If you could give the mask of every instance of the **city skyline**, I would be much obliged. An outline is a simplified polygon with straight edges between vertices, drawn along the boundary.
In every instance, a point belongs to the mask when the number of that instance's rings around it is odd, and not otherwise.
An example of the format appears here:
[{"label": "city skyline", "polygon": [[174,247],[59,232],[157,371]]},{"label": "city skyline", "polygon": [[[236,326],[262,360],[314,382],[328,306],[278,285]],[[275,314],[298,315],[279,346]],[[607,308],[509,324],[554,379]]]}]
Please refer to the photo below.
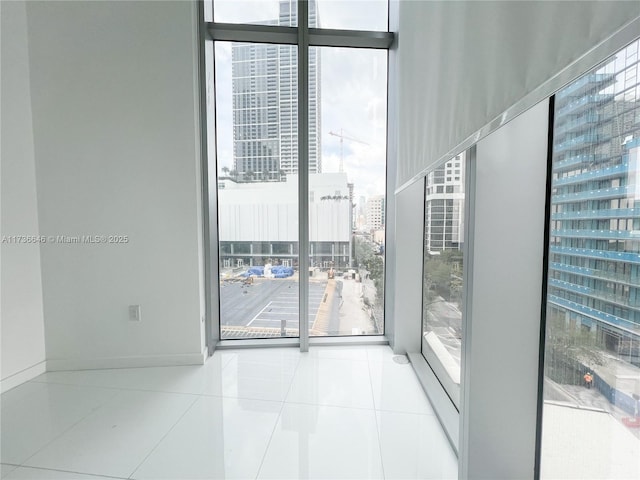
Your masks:
[{"label": "city skyline", "polygon": [[[342,133],[365,143],[343,141],[344,170],[354,184],[354,198],[384,194],[386,190],[384,167],[386,160],[386,95],[387,51],[337,48],[317,48],[324,74],[319,77],[319,84],[322,94],[320,131],[322,172],[338,172],[341,159],[340,138],[329,135],[330,131]],[[233,144],[231,90],[231,42],[215,42],[216,78],[217,159],[219,176],[223,174],[223,167],[233,171]],[[321,26],[330,25],[337,28],[347,25],[338,23],[341,18],[359,18],[363,20],[376,15],[358,8],[357,2],[347,2],[339,5],[341,11],[326,8],[325,2],[318,1]],[[257,9],[255,18],[263,19],[262,24],[267,18],[267,5],[262,5],[262,10]],[[234,18],[222,16],[225,21],[230,21]],[[277,11],[272,8],[270,15]],[[381,165],[380,169],[371,167]]]},{"label": "city skyline", "polygon": [[[287,45],[244,43],[233,43],[231,48],[232,58],[233,133],[233,168],[237,176],[246,181],[283,180],[286,175],[298,173],[298,95],[297,52],[295,47]],[[319,112],[320,90],[318,84],[320,65],[316,50],[309,51],[308,94],[308,106],[309,118],[308,141],[309,148],[308,157],[309,173],[321,173]],[[264,23],[285,26],[297,23],[296,4],[294,0],[280,0],[278,18]],[[311,28],[317,25],[316,3],[312,0],[309,4],[309,21]]]}]

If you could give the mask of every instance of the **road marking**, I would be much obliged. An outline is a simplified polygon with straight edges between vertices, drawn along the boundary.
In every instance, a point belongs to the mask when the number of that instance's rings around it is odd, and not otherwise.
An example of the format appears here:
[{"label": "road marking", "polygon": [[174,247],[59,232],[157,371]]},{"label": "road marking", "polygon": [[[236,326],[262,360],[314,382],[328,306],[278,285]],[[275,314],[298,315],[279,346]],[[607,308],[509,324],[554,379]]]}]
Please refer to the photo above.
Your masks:
[{"label": "road marking", "polygon": [[272,302],[270,302],[257,313],[247,325],[248,326],[250,326],[264,310],[270,306]]},{"label": "road marking", "polygon": [[296,312],[260,312],[263,313],[266,315],[298,315],[298,313]]}]

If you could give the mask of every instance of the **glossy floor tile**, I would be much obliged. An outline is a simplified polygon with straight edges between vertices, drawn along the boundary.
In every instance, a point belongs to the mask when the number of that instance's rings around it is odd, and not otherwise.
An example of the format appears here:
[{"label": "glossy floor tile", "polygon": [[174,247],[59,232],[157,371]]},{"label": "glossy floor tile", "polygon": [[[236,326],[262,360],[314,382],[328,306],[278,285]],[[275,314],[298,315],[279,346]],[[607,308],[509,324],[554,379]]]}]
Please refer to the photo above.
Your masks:
[{"label": "glossy floor tile", "polygon": [[382,411],[377,411],[377,423],[386,478],[391,479],[409,478],[414,479],[434,480],[457,479],[457,458],[450,446],[444,433],[436,417],[432,415],[422,415]]},{"label": "glossy floor tile", "polygon": [[61,471],[45,469],[40,469],[28,467],[19,467],[11,472],[7,477],[2,477],[8,480],[113,480],[115,477],[107,477],[83,474],[72,472]]},{"label": "glossy floor tile", "polygon": [[379,479],[384,478],[376,425],[375,411],[371,410],[326,406],[294,404],[285,404],[279,421],[268,449],[258,478],[265,479],[321,479],[334,478],[357,479]]},{"label": "glossy floor tile", "polygon": [[281,402],[275,402],[247,399],[211,397],[203,397],[198,400],[132,476],[136,479],[214,479],[240,479],[255,478],[282,407]]},{"label": "glossy floor tile", "polygon": [[264,348],[266,349],[244,350],[238,351],[235,356],[223,370],[219,384],[212,385],[204,391],[205,394],[262,400],[281,401],[285,399],[288,392],[300,359],[300,352],[296,349],[278,349]]},{"label": "glossy floor tile", "polygon": [[[51,384],[42,384],[36,385],[28,383],[2,395],[2,403],[0,413],[1,424],[0,439],[1,446],[0,451],[1,463],[21,464],[43,447],[73,426],[116,395],[117,391],[109,389]],[[14,392],[14,390],[22,389],[31,391],[23,396],[20,391]]]},{"label": "glossy floor tile", "polygon": [[5,477],[9,475],[9,473],[19,467],[12,465],[4,464],[0,464],[0,479],[4,479]]},{"label": "glossy floor tile", "polygon": [[369,368],[373,392],[373,399],[377,410],[391,411],[422,414],[435,414],[410,364],[400,364],[392,360],[392,355],[383,355],[381,359],[369,361]]},{"label": "glossy floor tile", "polygon": [[115,399],[75,425],[63,435],[52,442],[27,461],[24,465],[44,468],[121,477],[128,477],[196,400],[195,396],[170,393],[133,391],[120,392]]},{"label": "glossy floor tile", "polygon": [[368,362],[366,361],[329,358],[313,358],[309,356],[301,359],[286,402],[362,408],[374,409]]},{"label": "glossy floor tile", "polygon": [[457,477],[456,458],[410,365],[397,364],[389,347],[313,347],[304,355],[294,348],[243,349],[216,351],[205,366],[142,368],[63,372],[49,372],[2,395],[0,425],[2,479],[90,479],[94,478],[153,479],[190,479],[321,478],[325,479],[386,478],[445,479]]}]

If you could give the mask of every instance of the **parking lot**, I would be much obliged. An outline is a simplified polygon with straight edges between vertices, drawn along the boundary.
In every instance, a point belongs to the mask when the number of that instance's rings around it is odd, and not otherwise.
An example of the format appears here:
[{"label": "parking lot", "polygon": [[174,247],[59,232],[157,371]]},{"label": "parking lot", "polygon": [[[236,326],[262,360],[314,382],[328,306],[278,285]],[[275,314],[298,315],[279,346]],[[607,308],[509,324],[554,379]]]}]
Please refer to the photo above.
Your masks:
[{"label": "parking lot", "polygon": [[[298,313],[299,285],[297,281],[289,279],[268,279],[256,278],[253,284],[244,284],[240,282],[224,282],[220,289],[221,319],[222,325],[281,329],[283,319],[287,328],[298,328]],[[326,281],[309,283],[309,314],[310,326],[314,321],[325,292]]]}]

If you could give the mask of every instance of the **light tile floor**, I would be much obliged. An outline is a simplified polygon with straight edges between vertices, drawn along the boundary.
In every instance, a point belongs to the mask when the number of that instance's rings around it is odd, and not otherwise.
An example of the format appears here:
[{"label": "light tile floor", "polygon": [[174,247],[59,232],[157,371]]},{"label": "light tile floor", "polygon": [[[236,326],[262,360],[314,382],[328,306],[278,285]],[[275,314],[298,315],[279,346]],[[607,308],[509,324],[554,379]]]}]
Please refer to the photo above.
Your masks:
[{"label": "light tile floor", "polygon": [[234,479],[457,479],[457,460],[410,365],[395,363],[389,347],[370,347],[312,347],[309,353],[301,354],[295,349],[273,348],[217,351],[204,366],[146,368],[47,373],[2,395],[0,419],[1,479],[22,479]]}]

